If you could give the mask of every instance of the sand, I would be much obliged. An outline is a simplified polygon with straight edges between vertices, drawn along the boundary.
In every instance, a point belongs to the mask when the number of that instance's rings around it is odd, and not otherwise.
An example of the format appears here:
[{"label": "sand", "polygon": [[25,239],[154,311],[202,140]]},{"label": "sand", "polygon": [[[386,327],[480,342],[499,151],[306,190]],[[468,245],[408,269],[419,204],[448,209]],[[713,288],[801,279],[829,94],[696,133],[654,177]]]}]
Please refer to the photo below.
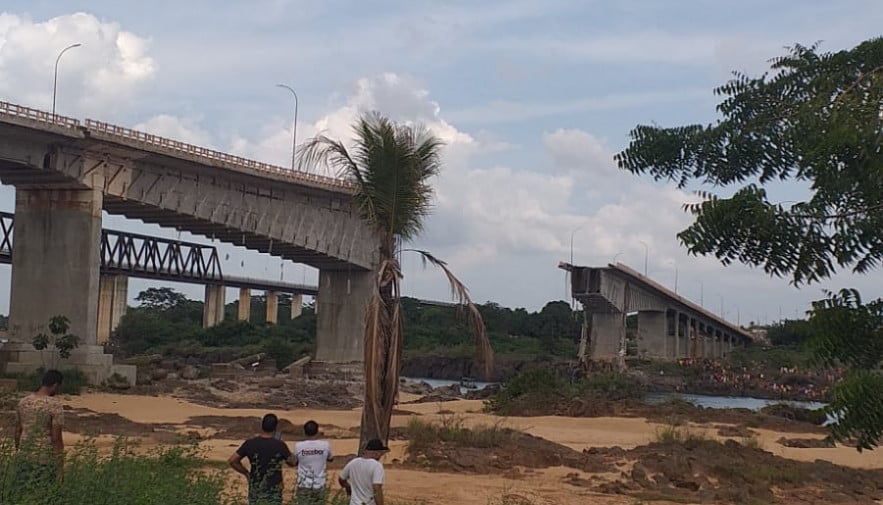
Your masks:
[{"label": "sand", "polygon": [[[405,458],[405,442],[395,440],[387,457],[387,495],[396,501],[444,504],[486,505],[500,501],[504,495],[510,494],[528,497],[535,503],[578,504],[587,503],[612,504],[635,503],[633,498],[600,494],[566,483],[567,475],[576,473],[571,468],[554,468],[521,472],[518,476],[429,473],[397,466],[394,461]],[[481,401],[462,400],[453,402],[399,405],[411,415],[394,415],[393,426],[405,426],[412,414],[429,421],[456,414],[467,426],[501,424],[506,427],[526,432],[578,450],[593,447],[619,446],[627,449],[653,441],[661,425],[635,418],[499,417],[482,413]],[[153,397],[91,393],[63,399],[66,405],[102,413],[115,413],[137,423],[161,423],[174,425],[181,433],[193,428],[187,421],[196,416],[253,417],[257,419],[268,411],[261,409],[235,409],[207,407],[171,397]],[[788,448],[776,443],[783,433],[759,429],[757,438],[763,448],[783,457],[806,461],[822,459],[841,465],[859,468],[883,468],[883,451],[858,452],[848,447],[809,449]],[[332,410],[298,409],[274,412],[298,426],[311,418],[324,425],[331,425],[338,436],[359,427],[360,410]],[[235,450],[242,440],[209,439],[199,443],[210,460],[225,461]],[[339,455],[355,454],[358,443],[357,438],[336,438],[331,441],[333,451]],[[720,438],[712,426],[692,425],[691,429],[704,432],[710,437]],[[98,439],[101,446],[113,444],[113,436],[105,435]],[[80,439],[79,435],[67,433],[65,439],[69,445]],[[287,470],[286,482],[293,482],[293,472]],[[802,438],[822,436],[806,434]],[[336,472],[332,471],[330,476],[336,480]],[[587,480],[591,475],[579,475]],[[238,479],[231,471],[231,479]]]}]

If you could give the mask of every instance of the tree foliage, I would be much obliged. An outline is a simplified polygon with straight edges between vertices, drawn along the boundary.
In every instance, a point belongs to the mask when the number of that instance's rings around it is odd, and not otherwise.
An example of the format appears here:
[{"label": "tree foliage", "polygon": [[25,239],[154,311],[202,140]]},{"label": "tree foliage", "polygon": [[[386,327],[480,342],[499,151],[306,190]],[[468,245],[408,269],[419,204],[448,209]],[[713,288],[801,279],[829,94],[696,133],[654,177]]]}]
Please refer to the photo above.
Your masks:
[{"label": "tree foliage", "polygon": [[325,165],[356,185],[355,199],[365,220],[374,228],[379,241],[379,262],[374,272],[375,286],[368,304],[364,336],[365,400],[361,434],[362,442],[369,438],[388,439],[390,419],[397,394],[402,359],[404,332],[400,285],[402,274],[399,257],[405,251],[417,253],[424,262],[440,268],[449,282],[453,297],[465,307],[474,333],[478,357],[489,377],[492,367],[492,353],[480,312],[472,303],[465,287],[447,267],[445,263],[427,251],[404,249],[404,245],[418,236],[431,209],[433,192],[430,180],[440,172],[442,142],[424,127],[397,123],[377,113],[368,113],[354,124],[354,143],[349,149],[343,142],[320,135],[306,142],[301,153],[301,166]]},{"label": "tree foliage", "polygon": [[[714,255],[725,264],[737,261],[762,268],[771,275],[788,276],[795,285],[818,281],[845,267],[862,274],[878,266],[883,258],[883,110],[883,37],[867,41],[850,50],[822,53],[816,47],[794,46],[787,55],[773,60],[770,72],[756,78],[737,73],[732,80],[714,91],[724,99],[717,108],[723,118],[713,124],[667,128],[639,126],[632,130],[630,147],[615,157],[621,169],[675,181],[682,187],[698,182],[720,187],[738,186],[728,198],[705,192],[701,203],[686,206],[696,221],[677,236],[692,254]],[[864,305],[856,291],[844,291],[815,304],[811,318],[816,358],[828,365],[845,365],[850,373],[836,389],[830,411],[837,419],[830,432],[834,439],[857,438],[859,450],[874,447],[883,433],[883,378],[878,374],[883,355],[881,300]],[[790,181],[808,187],[809,198],[794,202],[771,201],[766,188],[775,181]]]},{"label": "tree foliage", "polygon": [[[57,315],[50,318],[48,324],[49,333],[40,333],[33,338],[32,343],[35,349],[40,350],[48,349],[51,345],[57,350],[60,357],[65,359],[70,357],[73,350],[79,346],[80,337],[76,335],[69,333],[70,323],[69,319],[65,316],[61,315]],[[51,366],[55,366],[53,362]]]},{"label": "tree foliage", "polygon": [[769,327],[767,336],[771,344],[775,346],[798,347],[803,345],[809,342],[814,334],[812,324],[807,320],[785,320]]}]

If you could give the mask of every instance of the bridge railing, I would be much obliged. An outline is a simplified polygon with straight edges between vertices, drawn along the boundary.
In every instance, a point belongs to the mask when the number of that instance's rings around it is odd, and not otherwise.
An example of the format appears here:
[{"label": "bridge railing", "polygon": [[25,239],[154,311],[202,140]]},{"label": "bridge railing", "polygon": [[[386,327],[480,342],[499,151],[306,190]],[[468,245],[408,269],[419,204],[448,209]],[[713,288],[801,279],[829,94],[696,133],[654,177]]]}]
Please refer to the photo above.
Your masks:
[{"label": "bridge railing", "polygon": [[0,115],[6,115],[38,122],[40,123],[54,125],[69,128],[78,128],[80,124],[79,120],[72,118],[39,110],[10,103],[0,101]]},{"label": "bridge railing", "polygon": [[288,169],[195,145],[91,119],[86,119],[86,129],[100,133],[108,136],[120,138],[164,151],[175,155],[184,154],[231,165],[238,168],[244,168],[283,176],[295,180],[333,189],[354,190],[354,185],[349,182],[331,177],[324,176]]}]

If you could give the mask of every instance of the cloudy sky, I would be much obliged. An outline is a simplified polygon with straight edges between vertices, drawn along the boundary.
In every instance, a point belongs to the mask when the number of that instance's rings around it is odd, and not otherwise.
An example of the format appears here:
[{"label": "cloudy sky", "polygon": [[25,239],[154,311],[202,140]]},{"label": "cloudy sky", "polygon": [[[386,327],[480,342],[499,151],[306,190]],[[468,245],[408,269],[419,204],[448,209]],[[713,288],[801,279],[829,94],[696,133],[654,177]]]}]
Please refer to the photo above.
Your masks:
[{"label": "cloudy sky", "polygon": [[[360,110],[380,110],[395,119],[424,122],[447,142],[445,169],[436,182],[438,200],[425,234],[415,245],[443,256],[470,288],[475,300],[539,309],[548,301],[566,298],[565,275],[555,266],[572,255],[576,264],[603,265],[615,259],[642,271],[646,250],[649,276],[691,298],[735,321],[769,321],[802,313],[824,288],[859,287],[869,296],[880,296],[879,272],[861,278],[845,273],[824,284],[799,289],[742,266],[722,267],[715,259],[688,257],[674,236],[690,222],[680,207],[693,196],[674,187],[618,172],[611,156],[626,146],[630,129],[641,122],[668,125],[713,121],[716,101],[711,91],[735,70],[758,73],[788,45],[821,42],[826,50],[848,48],[879,33],[883,4],[878,0],[821,1],[601,0],[448,0],[308,1],[282,0],[154,2],[5,0],[0,8],[0,100],[46,109],[51,107],[53,66],[59,50],[73,43],[83,43],[60,60],[58,113],[103,120],[281,165],[290,163],[292,96],[273,85],[286,82],[297,90],[300,100],[297,134],[301,140],[320,131],[343,138]],[[315,280],[315,270],[224,246],[224,273],[296,281]],[[448,294],[441,275],[406,257],[405,291],[410,295],[445,300]],[[104,226],[176,237],[179,233],[110,216]],[[0,267],[0,312],[8,307],[9,267]],[[0,210],[13,210],[14,190],[0,189]],[[783,186],[776,190],[788,201],[801,190]],[[192,297],[202,296],[200,288],[181,286]],[[132,281],[131,297],[147,284]]]}]

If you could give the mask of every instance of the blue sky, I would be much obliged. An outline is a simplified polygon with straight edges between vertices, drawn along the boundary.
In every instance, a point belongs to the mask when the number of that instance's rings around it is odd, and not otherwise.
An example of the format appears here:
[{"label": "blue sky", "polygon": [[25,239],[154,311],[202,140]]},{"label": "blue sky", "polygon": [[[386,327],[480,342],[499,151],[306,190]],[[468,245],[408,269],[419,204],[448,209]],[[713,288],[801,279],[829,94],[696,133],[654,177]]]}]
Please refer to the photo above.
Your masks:
[{"label": "blue sky", "polygon": [[[59,78],[59,113],[109,121],[283,165],[290,159],[291,97],[273,86],[279,81],[292,85],[300,97],[298,136],[301,140],[319,131],[343,137],[359,111],[376,108],[400,120],[423,121],[448,142],[446,169],[437,182],[438,203],[425,235],[416,243],[448,259],[478,299],[534,309],[565,296],[564,278],[556,263],[569,257],[571,233],[577,263],[605,264],[614,258],[641,269],[647,242],[650,275],[673,288],[676,270],[679,292],[718,311],[722,301],[729,319],[767,320],[804,311],[823,287],[857,286],[870,296],[881,294],[870,277],[840,276],[828,283],[799,290],[742,266],[723,267],[713,259],[687,257],[674,235],[690,222],[680,206],[693,197],[670,186],[616,171],[611,156],[627,144],[629,130],[639,123],[677,124],[712,121],[715,117],[712,89],[725,81],[732,69],[758,73],[789,44],[822,41],[824,49],[842,49],[879,34],[883,3],[874,0],[804,1],[623,0],[619,1],[343,1],[307,2],[287,0],[152,2],[6,0],[0,8],[0,100],[46,109],[51,101],[52,66],[58,50],[75,41],[85,45],[64,55]],[[278,278],[280,261],[225,247],[227,273]],[[406,258],[406,290],[413,295],[444,299],[447,293],[441,276]],[[172,232],[114,217],[105,226],[175,236]],[[283,271],[293,280],[315,278],[314,271],[287,264]],[[8,267],[0,270],[0,311],[8,304]],[[776,191],[786,200],[806,189],[782,185]],[[0,190],[0,209],[12,209],[12,190]],[[132,297],[146,283],[133,282]],[[200,296],[199,289],[185,288],[189,296]]]}]

